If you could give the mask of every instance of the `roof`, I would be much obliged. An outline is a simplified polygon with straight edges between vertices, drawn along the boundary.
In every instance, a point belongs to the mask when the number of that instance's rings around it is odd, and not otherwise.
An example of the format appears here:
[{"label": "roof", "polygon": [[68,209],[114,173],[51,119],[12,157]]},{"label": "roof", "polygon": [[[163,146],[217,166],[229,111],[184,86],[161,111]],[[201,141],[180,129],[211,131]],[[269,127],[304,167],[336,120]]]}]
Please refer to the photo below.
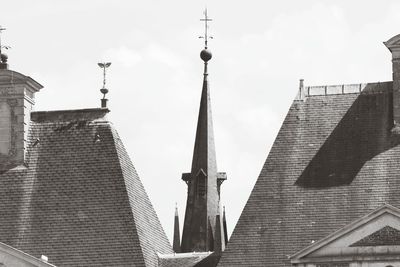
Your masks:
[{"label": "roof", "polygon": [[[297,263],[301,262],[301,259],[315,253],[319,256],[321,256],[321,250],[328,246],[331,248],[329,252],[329,258],[336,252],[332,247],[339,248],[339,253],[343,256],[349,256],[342,250],[346,245],[350,247],[379,246],[394,246],[398,245],[400,241],[399,236],[400,231],[393,227],[398,227],[400,219],[400,210],[388,204],[384,204],[384,205],[360,218],[353,222],[321,239],[307,247],[290,256],[292,263]],[[368,255],[370,256],[374,254],[374,250],[368,249]],[[358,241],[354,242],[354,237]],[[355,254],[351,254],[351,256],[355,256]],[[360,253],[360,252],[357,248],[357,252]]]},{"label": "roof", "polygon": [[222,256],[218,266],[291,266],[290,256],[386,203],[400,208],[400,179],[398,179],[398,169],[400,165],[400,136],[391,131],[393,124],[392,97],[392,82],[362,84],[362,92],[310,95],[303,100],[295,100],[292,104],[268,156],[253,190],[236,226],[226,249]]},{"label": "roof", "polygon": [[163,254],[159,254],[159,261],[158,266],[161,267],[190,267],[195,266],[199,262],[208,257],[212,255],[211,252],[192,252],[190,253],[183,253]]},{"label": "roof", "polygon": [[59,267],[68,266],[157,266],[157,253],[172,253],[171,247],[136,171],[115,129],[106,117],[108,109],[85,109],[78,110],[43,112],[32,112],[31,117],[25,166],[12,169],[0,174],[0,241],[37,257],[44,255],[48,256],[50,262]]},{"label": "roof", "polygon": [[210,255],[199,262],[193,267],[213,267],[217,266],[218,263],[221,257],[221,252],[219,251],[215,251]]}]

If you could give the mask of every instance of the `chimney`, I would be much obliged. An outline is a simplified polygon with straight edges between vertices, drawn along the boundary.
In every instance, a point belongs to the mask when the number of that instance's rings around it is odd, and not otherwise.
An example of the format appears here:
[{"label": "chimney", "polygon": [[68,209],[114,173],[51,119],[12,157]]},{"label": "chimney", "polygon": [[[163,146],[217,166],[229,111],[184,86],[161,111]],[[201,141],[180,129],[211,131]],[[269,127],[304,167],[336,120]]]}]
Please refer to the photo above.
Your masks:
[{"label": "chimney", "polygon": [[0,69],[0,170],[4,170],[23,164],[25,159],[26,143],[30,118],[30,113],[34,105],[34,94],[44,87],[31,78],[20,73],[5,69]]},{"label": "chimney", "polygon": [[384,42],[385,46],[389,49],[392,54],[392,61],[393,83],[393,110],[394,126],[400,126],[400,34],[393,37],[386,42]]}]

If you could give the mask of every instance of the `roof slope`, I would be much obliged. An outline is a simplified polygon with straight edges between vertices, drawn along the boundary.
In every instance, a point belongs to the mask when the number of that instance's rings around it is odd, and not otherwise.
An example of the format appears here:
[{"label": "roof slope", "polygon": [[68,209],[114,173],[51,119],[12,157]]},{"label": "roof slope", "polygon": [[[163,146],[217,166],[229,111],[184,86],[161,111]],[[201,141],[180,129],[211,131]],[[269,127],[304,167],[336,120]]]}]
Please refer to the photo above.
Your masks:
[{"label": "roof slope", "polygon": [[399,136],[390,132],[393,125],[392,100],[392,82],[367,84],[361,93],[321,95],[310,96],[303,100],[295,100],[290,108],[253,190],[218,266],[291,266],[289,256],[373,210],[385,203],[400,207],[400,182],[399,176],[400,156]]},{"label": "roof slope", "polygon": [[32,118],[29,135],[26,168],[12,169],[0,175],[0,241],[19,249],[39,258],[42,254],[49,257],[49,261],[59,267],[66,266],[157,266],[157,253],[173,253],[170,245],[140,180],[114,128],[104,117],[108,110],[93,109],[85,110],[46,112],[35,112],[31,114]]},{"label": "roof slope", "polygon": [[198,263],[207,258],[211,256],[210,252],[194,252],[190,253],[185,253],[163,254],[165,255],[159,254],[159,259],[158,267],[190,267],[197,266],[196,263]]}]

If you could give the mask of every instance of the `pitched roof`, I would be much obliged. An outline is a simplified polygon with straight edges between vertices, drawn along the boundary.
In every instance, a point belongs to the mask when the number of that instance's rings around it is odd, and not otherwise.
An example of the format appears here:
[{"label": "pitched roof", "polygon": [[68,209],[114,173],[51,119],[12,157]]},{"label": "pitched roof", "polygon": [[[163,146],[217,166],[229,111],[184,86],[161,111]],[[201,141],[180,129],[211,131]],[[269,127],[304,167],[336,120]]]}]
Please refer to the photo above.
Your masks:
[{"label": "pitched roof", "polygon": [[172,250],[149,199],[122,143],[116,131],[106,117],[107,109],[76,110],[32,113],[28,142],[26,165],[0,173],[0,241],[37,257],[43,254],[49,257],[49,261],[59,267],[68,266],[157,266],[157,253],[172,253]]},{"label": "pitched roof", "polygon": [[190,253],[159,254],[159,259],[158,266],[161,267],[190,267],[197,266],[196,263],[197,263],[208,257],[212,255],[210,252],[194,252]]},{"label": "pitched roof", "polygon": [[193,267],[213,267],[217,266],[218,263],[221,257],[221,252],[219,251],[215,251],[210,255],[199,262]]},{"label": "pitched roof", "polygon": [[313,242],[319,240],[358,218],[386,203],[400,208],[400,181],[398,177],[398,168],[400,161],[399,135],[391,132],[393,124],[392,99],[392,82],[364,84],[362,92],[343,94],[339,91],[335,94],[310,95],[303,100],[295,100],[290,108],[253,190],[218,266],[291,266],[289,256],[308,246]]}]

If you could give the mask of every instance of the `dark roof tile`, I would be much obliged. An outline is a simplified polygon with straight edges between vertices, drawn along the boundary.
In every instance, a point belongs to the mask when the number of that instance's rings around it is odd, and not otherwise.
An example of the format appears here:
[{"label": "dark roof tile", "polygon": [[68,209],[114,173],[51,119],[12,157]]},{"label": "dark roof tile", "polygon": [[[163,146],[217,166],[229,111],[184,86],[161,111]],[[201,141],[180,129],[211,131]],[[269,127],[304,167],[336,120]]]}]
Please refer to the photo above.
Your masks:
[{"label": "dark roof tile", "polygon": [[[143,186],[116,131],[104,116],[109,111],[100,109],[88,110],[45,112],[36,112],[32,113],[27,152],[26,167],[8,170],[0,175],[0,241],[37,257],[44,255],[49,256],[49,261],[59,267],[66,266],[157,266],[157,252],[171,254],[172,250]],[[40,142],[33,145],[38,138]]]},{"label": "dark roof tile", "polygon": [[295,100],[290,108],[258,179],[218,266],[291,266],[289,256],[368,213],[385,203],[400,207],[400,182],[398,168],[400,164],[400,154],[399,137],[390,133],[393,125],[392,104],[392,82],[367,84],[362,93],[309,96],[304,101]]}]

